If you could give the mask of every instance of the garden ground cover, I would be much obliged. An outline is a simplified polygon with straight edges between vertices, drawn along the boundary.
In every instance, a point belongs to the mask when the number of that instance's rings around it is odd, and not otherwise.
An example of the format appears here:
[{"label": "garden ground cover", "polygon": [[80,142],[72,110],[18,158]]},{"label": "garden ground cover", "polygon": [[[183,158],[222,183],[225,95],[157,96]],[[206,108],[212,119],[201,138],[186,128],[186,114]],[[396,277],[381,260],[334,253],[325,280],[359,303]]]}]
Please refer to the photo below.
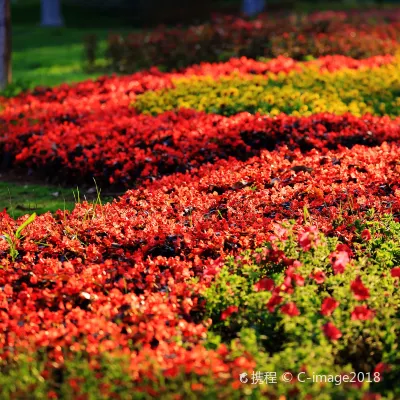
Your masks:
[{"label": "garden ground cover", "polygon": [[187,27],[180,26],[171,28],[163,26],[152,31],[133,32],[128,35],[110,35],[107,48],[108,57],[115,72],[133,72],[140,68],[149,68],[155,65],[167,70],[180,69],[190,65],[206,61],[210,62],[225,61],[231,58],[244,56],[257,59],[261,57],[272,58],[279,56],[291,57],[297,60],[305,60],[333,54],[361,58],[384,54],[393,54],[397,51],[400,25],[398,9],[386,10],[369,10],[365,9],[352,12],[318,11],[310,14],[288,12],[275,14],[270,11],[251,20],[245,19],[235,16],[217,15],[208,22]]},{"label": "garden ground cover", "polygon": [[[305,63],[282,57],[266,62],[242,58],[223,63],[196,65],[180,72],[164,73],[154,69],[123,77],[110,77],[52,89],[40,88],[3,101],[1,153],[13,165],[83,182],[98,178],[103,184],[131,189],[111,203],[81,202],[72,210],[14,219],[4,212],[0,216],[0,394],[5,398],[91,398],[169,398],[173,399],[200,398],[302,398],[398,399],[399,358],[400,199],[398,55],[386,55],[359,60],[333,55]],[[299,373],[340,377],[349,373],[352,382],[301,382]],[[257,373],[277,372],[277,383],[266,382],[267,376]],[[280,375],[289,372],[294,377],[290,384],[280,381]],[[241,383],[238,376],[244,373],[249,381]]]}]

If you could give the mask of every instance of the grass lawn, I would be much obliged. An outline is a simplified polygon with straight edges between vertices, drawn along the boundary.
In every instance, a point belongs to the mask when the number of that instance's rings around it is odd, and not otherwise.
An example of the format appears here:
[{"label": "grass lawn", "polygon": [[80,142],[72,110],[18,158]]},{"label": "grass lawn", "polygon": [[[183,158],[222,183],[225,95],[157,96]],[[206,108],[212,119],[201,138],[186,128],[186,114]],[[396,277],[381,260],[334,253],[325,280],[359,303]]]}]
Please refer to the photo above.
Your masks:
[{"label": "grass lawn", "polygon": [[10,182],[0,182],[0,210],[6,208],[8,213],[15,218],[26,214],[35,212],[39,214],[49,211],[53,212],[59,209],[64,209],[71,210],[74,206],[74,194],[72,189],[66,189],[53,186],[49,186],[33,184],[25,184]]},{"label": "grass lawn", "polygon": [[[83,48],[82,39],[85,34],[81,29],[71,28],[44,28],[33,26],[15,26],[13,34],[14,47],[13,58],[13,78],[17,87],[30,88],[40,85],[47,86],[54,86],[63,83],[70,83],[96,77],[100,74],[87,73],[82,69],[83,58]],[[105,30],[87,31],[87,33],[96,33],[100,39],[101,50],[104,51],[106,41],[107,31]]]},{"label": "grass lawn", "polygon": [[10,94],[16,94],[20,89],[31,88],[39,85],[48,86],[54,86],[63,83],[71,83],[97,77],[102,73],[88,73],[83,69],[84,55],[84,37],[90,34],[95,34],[99,40],[98,55],[104,56],[107,36],[111,32],[129,33],[135,29],[128,20],[124,20],[123,16],[104,13],[63,3],[63,15],[65,22],[65,27],[59,28],[40,27],[40,0],[19,0],[12,6],[13,46],[13,54],[12,58],[13,70],[13,89]]},{"label": "grass lawn", "polygon": [[[48,28],[40,27],[40,0],[18,0],[12,6],[13,44],[13,77],[14,83],[8,91],[8,95],[17,94],[21,89],[32,88],[39,85],[48,86],[54,86],[63,83],[71,83],[98,77],[101,73],[88,73],[83,69],[84,55],[84,38],[89,34],[95,34],[98,38],[98,47],[99,63],[104,62],[104,56],[107,37],[110,32],[128,33],[137,29],[132,22],[132,16],[119,12],[106,12],[78,5],[69,4],[67,0],[62,1],[65,27],[59,28]],[[360,6],[360,1],[354,0],[346,0],[340,3],[331,1],[317,2],[295,2],[295,11],[309,11],[317,9],[340,9]],[[367,0],[362,3],[363,7],[373,5],[375,1]],[[227,4],[240,3],[237,1],[225,0]],[[266,3],[274,6],[274,0]]]},{"label": "grass lawn", "polygon": [[[88,190],[84,190],[77,188],[65,188],[57,186],[7,181],[0,181],[0,211],[6,208],[9,215],[16,219],[22,215],[34,213],[41,214],[48,211],[53,212],[60,210],[72,210],[76,202],[82,201],[86,200],[90,202],[95,202],[97,198],[97,193],[94,187]],[[113,197],[109,195],[101,196],[101,202],[111,201]]]}]

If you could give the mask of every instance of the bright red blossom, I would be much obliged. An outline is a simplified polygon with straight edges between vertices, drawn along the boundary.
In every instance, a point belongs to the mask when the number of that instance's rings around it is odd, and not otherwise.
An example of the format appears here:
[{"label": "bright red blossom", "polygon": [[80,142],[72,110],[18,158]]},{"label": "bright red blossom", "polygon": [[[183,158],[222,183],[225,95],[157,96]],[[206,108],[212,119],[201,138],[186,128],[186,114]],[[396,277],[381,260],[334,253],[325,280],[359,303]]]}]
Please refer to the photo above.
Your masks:
[{"label": "bright red blossom", "polygon": [[367,320],[371,320],[373,319],[375,315],[374,311],[370,310],[367,306],[363,305],[361,306],[356,306],[352,312],[351,315],[351,319],[354,320],[363,320],[363,321]]},{"label": "bright red blossom", "polygon": [[332,315],[333,311],[338,307],[340,303],[334,299],[330,297],[323,299],[323,301],[321,307],[321,314],[325,316],[329,316]]},{"label": "bright red blossom", "polygon": [[229,317],[234,313],[238,312],[238,308],[239,307],[231,305],[233,306],[230,306],[225,310],[222,312],[221,317],[222,320],[226,320]]},{"label": "bright red blossom", "polygon": [[300,245],[304,251],[307,251],[316,246],[319,244],[318,229],[314,226],[310,227],[305,228],[303,232],[299,233],[298,239]]},{"label": "bright red blossom", "polygon": [[322,328],[324,332],[325,335],[331,340],[337,340],[342,337],[342,332],[331,322],[326,323]]},{"label": "bright red blossom", "polygon": [[319,270],[320,271],[315,271],[311,276],[315,281],[316,283],[320,284],[324,282],[326,277],[325,273],[323,271]]},{"label": "bright red blossom", "polygon": [[254,290],[258,292],[263,290],[270,291],[274,288],[274,282],[272,279],[268,278],[262,278],[260,281],[255,284],[254,285]]},{"label": "bright red blossom", "polygon": [[368,241],[371,240],[371,234],[369,230],[368,229],[364,229],[361,233],[361,236],[364,241]]},{"label": "bright red blossom", "polygon": [[280,296],[274,293],[267,303],[267,307],[270,312],[273,312],[276,306],[280,304],[283,300],[284,299]]},{"label": "bright red blossom", "polygon": [[391,276],[394,278],[400,278],[400,267],[395,267],[391,269]]},{"label": "bright red blossom", "polygon": [[381,375],[380,378],[382,379],[384,373],[388,372],[391,370],[391,366],[389,364],[382,362],[380,362],[375,366],[374,371],[375,372],[379,373]]},{"label": "bright red blossom", "polygon": [[344,251],[345,252],[348,254],[349,258],[353,257],[354,254],[350,247],[347,244],[341,243],[337,245],[336,250],[338,252]]},{"label": "bright red blossom", "polygon": [[346,266],[349,262],[350,261],[348,253],[345,251],[336,251],[330,255],[330,259],[332,264],[332,268],[334,272],[335,275],[339,274],[344,272]]},{"label": "bright red blossom", "polygon": [[358,300],[365,300],[369,298],[370,296],[369,290],[363,283],[360,276],[358,276],[351,284],[351,289],[353,293],[355,298]]},{"label": "bright red blossom", "polygon": [[290,316],[296,316],[300,315],[300,312],[294,302],[290,302],[288,303],[287,303],[281,307],[281,312]]}]

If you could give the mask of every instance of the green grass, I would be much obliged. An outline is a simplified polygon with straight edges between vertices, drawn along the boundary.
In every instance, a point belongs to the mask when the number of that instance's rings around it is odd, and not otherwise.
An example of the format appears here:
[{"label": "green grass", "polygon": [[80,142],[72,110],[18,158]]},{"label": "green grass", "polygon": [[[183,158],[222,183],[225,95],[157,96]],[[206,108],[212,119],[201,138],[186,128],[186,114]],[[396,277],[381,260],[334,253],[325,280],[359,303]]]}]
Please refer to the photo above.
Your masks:
[{"label": "green grass", "polygon": [[[38,214],[42,214],[48,211],[53,212],[60,210],[72,210],[77,200],[83,201],[87,195],[88,201],[96,201],[92,199],[97,197],[96,191],[86,195],[83,190],[46,185],[32,184],[24,184],[12,182],[0,182],[0,210],[7,209],[8,214],[15,218],[35,212]],[[112,197],[109,196],[101,198],[102,202],[112,201]]]},{"label": "green grass", "polygon": [[63,83],[71,83],[97,77],[100,73],[88,73],[83,69],[84,57],[84,52],[83,39],[86,34],[96,34],[99,39],[99,53],[104,54],[108,30],[85,30],[74,28],[48,28],[16,26],[13,32],[13,55],[12,59],[13,67],[13,79],[16,84],[31,88],[38,85],[45,86],[54,86]]},{"label": "green grass", "polygon": [[13,84],[7,90],[7,95],[15,95],[22,89],[32,88],[38,86],[54,86],[64,83],[71,83],[98,77],[104,73],[99,72],[93,73],[84,70],[84,37],[90,34],[98,36],[98,48],[99,62],[103,64],[107,38],[110,32],[127,33],[136,29],[124,16],[84,8],[63,2],[63,15],[66,26],[59,28],[40,27],[40,0],[19,0],[12,8],[13,42],[12,66],[13,70]]},{"label": "green grass", "polygon": [[53,212],[59,209],[66,209],[71,210],[74,206],[74,197],[72,189],[61,188],[54,186],[45,186],[33,184],[19,184],[11,182],[0,182],[0,210],[6,208],[8,213],[15,218],[27,214],[34,212],[41,214],[49,211]]}]

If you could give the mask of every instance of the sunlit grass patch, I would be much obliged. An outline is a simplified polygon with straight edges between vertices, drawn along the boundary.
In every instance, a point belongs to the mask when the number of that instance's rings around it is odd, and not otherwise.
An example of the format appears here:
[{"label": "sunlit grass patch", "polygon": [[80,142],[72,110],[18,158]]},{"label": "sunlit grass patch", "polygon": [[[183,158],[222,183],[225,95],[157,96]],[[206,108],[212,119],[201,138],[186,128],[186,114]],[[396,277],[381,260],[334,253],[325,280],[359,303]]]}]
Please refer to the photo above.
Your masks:
[{"label": "sunlit grass patch", "polygon": [[[78,188],[65,188],[49,185],[28,184],[9,182],[0,182],[0,210],[7,209],[8,214],[15,218],[17,218],[23,215],[32,213],[41,214],[48,212],[54,212],[58,210],[72,210],[77,200],[82,201],[86,198],[89,200],[97,195],[95,191],[91,190],[89,194]],[[110,201],[111,197],[102,197],[102,202]]]}]

